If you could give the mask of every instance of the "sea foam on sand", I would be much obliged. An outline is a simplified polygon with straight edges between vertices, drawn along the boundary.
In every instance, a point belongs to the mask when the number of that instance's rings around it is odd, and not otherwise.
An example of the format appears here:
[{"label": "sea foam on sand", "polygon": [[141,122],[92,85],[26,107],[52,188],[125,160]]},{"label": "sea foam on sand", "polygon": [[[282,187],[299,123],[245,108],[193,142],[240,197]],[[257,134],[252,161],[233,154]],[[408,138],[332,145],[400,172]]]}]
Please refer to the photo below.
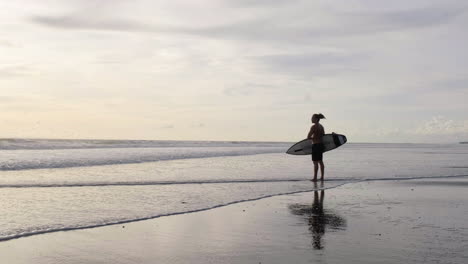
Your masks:
[{"label": "sea foam on sand", "polygon": [[240,203],[201,212],[165,217],[144,221],[98,228],[53,233],[11,240],[0,243],[0,254],[5,263],[198,263],[466,263],[468,243],[468,177],[455,178],[353,183],[329,190],[273,197],[255,201]]}]

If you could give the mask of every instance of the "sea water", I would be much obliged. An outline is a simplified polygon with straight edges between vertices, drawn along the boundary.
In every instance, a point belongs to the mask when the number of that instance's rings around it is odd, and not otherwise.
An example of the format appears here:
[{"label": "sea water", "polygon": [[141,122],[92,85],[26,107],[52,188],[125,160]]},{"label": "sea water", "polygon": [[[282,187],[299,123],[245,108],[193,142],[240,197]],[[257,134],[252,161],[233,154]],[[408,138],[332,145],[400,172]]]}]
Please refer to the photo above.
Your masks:
[{"label": "sea water", "polygon": [[333,151],[325,153],[326,179],[323,185],[311,183],[313,168],[310,156],[292,156],[284,153],[292,143],[258,142],[161,141],[109,140],[64,140],[2,139],[0,143],[0,212],[0,241],[49,232],[94,227],[199,211],[234,203],[278,195],[314,190],[316,188],[332,188],[348,183],[367,180],[386,180],[401,179],[459,177],[468,175],[468,145],[456,144],[357,144],[349,143]]}]

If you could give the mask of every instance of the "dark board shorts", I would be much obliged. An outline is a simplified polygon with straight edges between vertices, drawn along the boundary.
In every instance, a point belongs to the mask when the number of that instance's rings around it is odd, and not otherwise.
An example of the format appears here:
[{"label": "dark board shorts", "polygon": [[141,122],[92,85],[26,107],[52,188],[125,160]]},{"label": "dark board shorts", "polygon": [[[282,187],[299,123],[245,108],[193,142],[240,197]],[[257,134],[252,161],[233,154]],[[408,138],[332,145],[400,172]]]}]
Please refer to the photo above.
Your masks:
[{"label": "dark board shorts", "polygon": [[324,144],[322,143],[312,144],[312,160],[315,161],[321,161],[323,160]]}]

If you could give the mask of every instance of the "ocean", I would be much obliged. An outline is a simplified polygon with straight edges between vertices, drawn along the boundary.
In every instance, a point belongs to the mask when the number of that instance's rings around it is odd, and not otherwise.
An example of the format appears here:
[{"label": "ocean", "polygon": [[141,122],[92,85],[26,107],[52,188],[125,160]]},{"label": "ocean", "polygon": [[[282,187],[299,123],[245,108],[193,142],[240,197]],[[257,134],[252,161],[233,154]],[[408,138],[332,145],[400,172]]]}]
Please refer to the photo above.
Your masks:
[{"label": "ocean", "polygon": [[[21,237],[51,232],[95,227],[205,210],[239,202],[274,196],[314,190],[315,186],[311,182],[313,167],[310,156],[292,156],[284,153],[293,143],[260,142],[176,141],[97,140],[0,139],[0,196],[2,225],[0,229],[0,240],[8,240]],[[468,144],[393,144],[349,143],[324,155],[326,172],[324,188],[333,188],[349,183],[364,181],[404,180],[423,178],[442,178],[468,176]]]}]

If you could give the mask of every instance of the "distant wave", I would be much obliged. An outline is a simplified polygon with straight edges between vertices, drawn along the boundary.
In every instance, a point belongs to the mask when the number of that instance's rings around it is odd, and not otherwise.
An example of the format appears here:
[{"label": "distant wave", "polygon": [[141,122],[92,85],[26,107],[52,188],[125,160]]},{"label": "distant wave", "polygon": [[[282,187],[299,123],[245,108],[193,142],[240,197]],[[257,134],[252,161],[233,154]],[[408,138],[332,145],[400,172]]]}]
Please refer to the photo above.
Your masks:
[{"label": "distant wave", "polygon": [[61,168],[123,164],[127,164],[172,160],[232,156],[236,156],[262,154],[273,153],[281,153],[285,151],[285,147],[230,147],[226,148],[220,147],[187,147],[185,148],[127,148],[95,149],[52,149],[46,150],[5,150],[1,152],[0,159],[0,170],[25,170],[30,169]]},{"label": "distant wave", "polygon": [[175,148],[198,147],[272,147],[289,146],[291,143],[279,142],[266,142],[244,141],[187,141],[165,140],[91,140],[79,139],[75,140],[71,139],[34,139],[12,138],[0,139],[0,150],[13,150],[66,149],[84,149],[107,148]]}]

